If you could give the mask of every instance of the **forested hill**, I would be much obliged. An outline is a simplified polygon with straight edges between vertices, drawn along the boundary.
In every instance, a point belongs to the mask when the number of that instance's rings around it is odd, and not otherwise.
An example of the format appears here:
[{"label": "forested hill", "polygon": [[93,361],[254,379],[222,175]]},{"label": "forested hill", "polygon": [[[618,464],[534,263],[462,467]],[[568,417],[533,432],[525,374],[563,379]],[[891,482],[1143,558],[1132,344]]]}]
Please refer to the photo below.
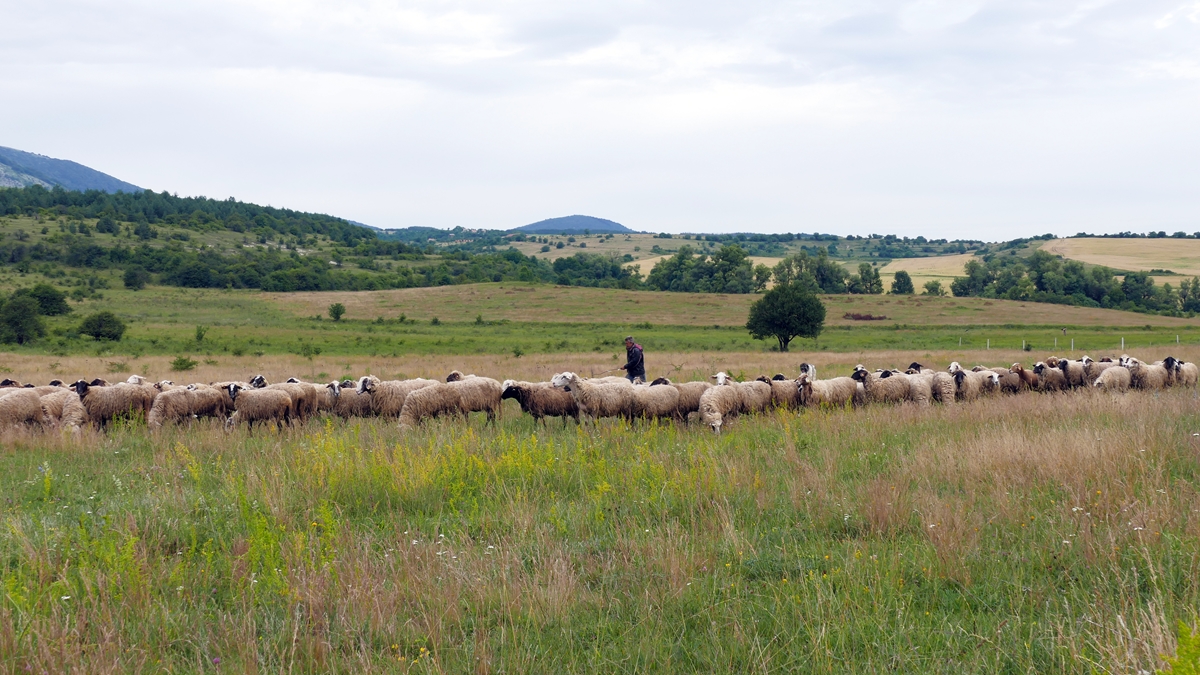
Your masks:
[{"label": "forested hill", "polygon": [[73,161],[52,158],[7,147],[0,147],[0,187],[22,187],[36,185],[47,187],[59,186],[71,190],[99,190],[107,192],[131,192],[142,191],[139,187]]},{"label": "forested hill", "polygon": [[146,191],[113,194],[95,190],[82,192],[33,186],[21,189],[0,189],[0,215],[37,215],[47,211],[54,215],[72,219],[104,219],[154,225],[164,223],[201,231],[227,230],[240,233],[245,232],[298,236],[322,235],[348,246],[356,245],[359,241],[376,239],[376,231],[370,228],[351,224],[346,220],[327,215],[308,213],[241,202],[233,199],[217,200],[204,197],[178,197],[165,192],[157,193]]}]

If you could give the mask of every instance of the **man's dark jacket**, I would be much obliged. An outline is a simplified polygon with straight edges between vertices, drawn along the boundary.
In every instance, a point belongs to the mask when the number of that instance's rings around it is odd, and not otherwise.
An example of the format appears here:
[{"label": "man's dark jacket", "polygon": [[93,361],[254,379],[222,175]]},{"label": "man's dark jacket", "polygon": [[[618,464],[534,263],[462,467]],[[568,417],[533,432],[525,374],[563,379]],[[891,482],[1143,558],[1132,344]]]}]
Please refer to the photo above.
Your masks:
[{"label": "man's dark jacket", "polygon": [[637,343],[627,347],[627,362],[625,365],[625,370],[629,376],[640,377],[645,380],[645,374],[643,348]]}]

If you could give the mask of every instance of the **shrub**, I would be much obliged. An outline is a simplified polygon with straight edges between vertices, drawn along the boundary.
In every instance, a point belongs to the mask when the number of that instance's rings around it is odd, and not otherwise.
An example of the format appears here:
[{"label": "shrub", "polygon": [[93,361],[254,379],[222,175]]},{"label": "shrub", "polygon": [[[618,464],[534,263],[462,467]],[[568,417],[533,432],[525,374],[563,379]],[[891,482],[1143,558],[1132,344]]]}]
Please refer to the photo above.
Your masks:
[{"label": "shrub", "polygon": [[149,279],[149,273],[143,268],[139,266],[132,266],[126,270],[123,277],[123,281],[125,288],[132,290],[140,290],[144,288]]},{"label": "shrub", "polygon": [[120,341],[127,326],[114,313],[107,311],[102,311],[90,315],[84,319],[79,329],[80,334],[88,335],[97,340],[105,340]]},{"label": "shrub", "polygon": [[45,283],[40,283],[30,288],[19,289],[12,294],[15,296],[27,296],[34,299],[38,305],[38,313],[47,316],[63,315],[71,312],[72,308],[68,305],[66,294],[50,285]]},{"label": "shrub", "polygon": [[328,314],[335,322],[340,321],[346,310],[342,303],[333,303],[328,308]]},{"label": "shrub", "polygon": [[39,314],[39,305],[35,299],[27,295],[14,295],[0,307],[0,342],[24,344],[45,335],[45,325]]},{"label": "shrub", "polygon": [[198,362],[185,356],[179,356],[174,359],[171,364],[171,370],[179,372],[193,370],[198,364]]}]

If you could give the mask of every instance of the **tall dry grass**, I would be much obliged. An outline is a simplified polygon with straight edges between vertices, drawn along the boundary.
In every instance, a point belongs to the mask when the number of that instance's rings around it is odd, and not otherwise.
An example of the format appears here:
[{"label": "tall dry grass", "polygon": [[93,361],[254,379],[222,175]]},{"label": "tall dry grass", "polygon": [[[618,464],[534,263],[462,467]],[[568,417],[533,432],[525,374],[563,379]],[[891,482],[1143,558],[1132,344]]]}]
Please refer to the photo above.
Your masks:
[{"label": "tall dry grass", "polygon": [[1200,603],[1200,495],[1197,491],[1200,422],[1194,391],[1025,395],[947,407],[895,407],[774,413],[736,420],[720,438],[698,428],[656,424],[538,425],[509,407],[500,423],[439,421],[408,433],[382,420],[321,421],[281,432],[223,431],[213,422],[149,433],[134,426],[75,438],[33,432],[9,433],[0,452],[4,528],[0,533],[4,594],[0,607],[0,668],[7,672],[238,670],[270,672],[535,672],[688,671],[1133,672],[1161,667],[1160,655],[1172,653],[1175,620],[1194,622]]}]

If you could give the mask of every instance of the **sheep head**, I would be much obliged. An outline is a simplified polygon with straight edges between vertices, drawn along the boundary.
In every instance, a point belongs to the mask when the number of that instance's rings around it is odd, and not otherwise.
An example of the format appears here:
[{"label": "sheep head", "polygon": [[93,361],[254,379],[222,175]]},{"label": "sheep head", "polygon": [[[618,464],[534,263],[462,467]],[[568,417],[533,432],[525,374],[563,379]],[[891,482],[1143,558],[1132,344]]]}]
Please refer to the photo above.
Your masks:
[{"label": "sheep head", "polygon": [[87,381],[80,379],[71,386],[76,392],[78,396],[82,399],[86,396],[91,385]]},{"label": "sheep head", "polygon": [[781,373],[777,373],[770,379],[773,381],[783,381],[787,379],[785,375]]},{"label": "sheep head", "polygon": [[670,385],[671,381],[665,377],[660,377],[650,382],[651,386],[660,385]]},{"label": "sheep head", "polygon": [[948,372],[952,373],[956,373],[962,370],[961,365],[956,360],[950,364],[948,368]]},{"label": "sheep head", "polygon": [[268,383],[263,375],[260,374],[253,377],[248,381],[250,385],[255,388],[262,388],[266,387]]},{"label": "sheep head", "polygon": [[568,389],[571,382],[577,380],[578,378],[576,374],[570,371],[564,371],[564,372],[554,375],[551,380],[552,386],[559,388]]},{"label": "sheep head", "polygon": [[56,379],[49,381],[48,386],[55,386],[60,387],[64,386],[64,381],[57,379]]},{"label": "sheep head", "polygon": [[445,380],[447,383],[459,381],[464,379],[464,374],[457,370],[453,370],[448,375]]},{"label": "sheep head", "polygon": [[335,380],[325,385],[326,388],[330,389],[332,395],[336,398],[340,397],[340,393],[341,387],[339,382]]},{"label": "sheep head", "polygon": [[731,378],[723,371],[719,371],[716,375],[710,377],[716,381],[716,385],[721,386],[728,385],[732,383]]},{"label": "sheep head", "polygon": [[379,380],[373,376],[367,375],[369,376],[364,376],[359,379],[356,391],[359,395],[373,392],[375,390]]},{"label": "sheep head", "polygon": [[860,383],[864,383],[867,381],[869,374],[867,370],[860,368],[855,370],[851,376],[852,379]]},{"label": "sheep head", "polygon": [[918,362],[913,361],[909,366],[909,370],[915,370],[919,373],[920,371],[924,369],[924,366]]},{"label": "sheep head", "polygon": [[302,383],[300,382],[302,381],[295,377],[289,377],[286,381],[286,383]]},{"label": "sheep head", "polygon": [[231,400],[236,402],[237,395],[243,388],[242,386],[236,383],[232,383],[228,385],[228,392]]}]

